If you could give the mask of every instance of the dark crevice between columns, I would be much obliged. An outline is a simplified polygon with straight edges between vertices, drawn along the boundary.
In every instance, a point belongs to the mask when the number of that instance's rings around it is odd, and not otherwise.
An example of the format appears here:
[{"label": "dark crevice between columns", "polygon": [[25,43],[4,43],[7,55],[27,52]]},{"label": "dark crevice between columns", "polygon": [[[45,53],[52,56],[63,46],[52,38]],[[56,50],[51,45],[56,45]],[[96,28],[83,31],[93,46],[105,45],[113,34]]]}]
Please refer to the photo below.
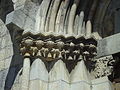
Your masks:
[{"label": "dark crevice between columns", "polygon": [[93,0],[93,2],[90,9],[88,19],[91,20],[92,24],[94,22],[94,18],[97,8],[98,3],[99,5],[99,0]]},{"label": "dark crevice between columns", "polygon": [[120,53],[115,53],[117,54],[113,54],[113,57],[115,61],[116,62],[112,63],[113,68],[113,72],[112,73],[109,77],[109,80],[113,82],[120,83]]},{"label": "dark crevice between columns", "polygon": [[[98,32],[101,37],[104,37],[106,32],[107,32],[105,28],[104,30],[104,19],[106,18],[104,18],[106,14],[106,13],[108,10],[108,8],[112,0],[99,0],[97,7],[96,6],[97,9],[95,13],[93,21],[94,21],[93,24],[93,30],[94,32]],[[107,24],[105,27],[109,28]],[[107,19],[107,22],[105,24],[109,23]]]},{"label": "dark crevice between columns", "polygon": [[4,20],[2,21],[5,22],[7,14],[13,11],[14,9],[12,0],[0,0],[0,19]]},{"label": "dark crevice between columns", "polygon": [[93,0],[80,0],[80,2],[77,9],[77,14],[80,14],[81,11],[84,11],[85,15],[84,13],[85,17],[84,15],[84,21],[87,21],[88,20],[88,16],[93,3]]},{"label": "dark crevice between columns", "polygon": [[20,48],[19,46],[20,42],[20,38],[19,38],[21,35],[23,31],[21,30],[19,30],[21,29],[16,26],[12,24],[7,26],[9,30],[10,36],[11,34],[11,39],[13,43],[13,55],[9,69],[5,82],[5,85],[4,90],[11,90],[12,87],[14,83],[16,77],[21,68],[22,68],[23,64],[23,57],[24,56],[20,55],[19,47]]}]

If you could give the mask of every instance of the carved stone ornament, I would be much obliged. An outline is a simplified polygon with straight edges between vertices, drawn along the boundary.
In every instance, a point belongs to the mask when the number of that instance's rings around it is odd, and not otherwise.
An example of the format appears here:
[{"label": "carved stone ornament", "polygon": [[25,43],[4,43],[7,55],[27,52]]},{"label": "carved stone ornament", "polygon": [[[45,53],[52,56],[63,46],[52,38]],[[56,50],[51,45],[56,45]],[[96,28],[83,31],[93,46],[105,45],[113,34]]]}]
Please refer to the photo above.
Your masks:
[{"label": "carved stone ornament", "polygon": [[42,35],[33,35],[29,33],[29,34],[23,36],[23,38],[20,45],[21,49],[20,48],[21,54],[25,56],[29,54],[32,57],[38,57],[42,58],[47,61],[50,61],[58,59],[67,60],[82,60],[80,59],[88,60],[93,57],[96,56],[97,51],[96,50],[97,43],[95,39],[93,38],[92,37],[87,39],[83,37],[76,38],[71,36],[66,38],[62,36],[58,36],[50,35],[46,36]]},{"label": "carved stone ornament", "polygon": [[98,59],[95,59],[96,62],[94,71],[93,71],[96,78],[101,78],[99,77],[107,76],[111,75],[111,74],[113,70],[113,65],[112,65],[115,61],[112,56],[113,55],[102,57]]}]

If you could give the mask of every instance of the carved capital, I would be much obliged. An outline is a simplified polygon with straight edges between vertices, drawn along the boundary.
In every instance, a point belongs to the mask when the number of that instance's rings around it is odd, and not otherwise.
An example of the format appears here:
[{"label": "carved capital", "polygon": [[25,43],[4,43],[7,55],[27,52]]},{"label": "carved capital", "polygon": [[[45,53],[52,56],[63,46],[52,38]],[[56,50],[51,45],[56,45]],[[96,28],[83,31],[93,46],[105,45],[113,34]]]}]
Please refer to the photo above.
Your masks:
[{"label": "carved capital", "polygon": [[87,39],[83,37],[76,38],[74,37],[70,37],[66,38],[62,36],[42,36],[40,35],[36,38],[33,37],[28,35],[29,36],[27,36],[22,39],[20,47],[21,47],[20,52],[21,50],[22,55],[26,56],[26,53],[30,53],[28,54],[32,57],[38,57],[42,58],[47,61],[50,61],[58,59],[67,60],[78,60],[78,61],[82,59],[85,60],[89,60],[94,57],[95,57],[97,52],[96,47],[97,47],[96,40],[92,38],[89,38]]},{"label": "carved capital", "polygon": [[34,40],[32,38],[28,37],[28,38],[23,39],[20,45],[20,50],[22,55],[26,57],[27,56],[31,56],[29,57],[34,56],[35,56],[38,51],[37,47],[35,46],[34,45]]}]

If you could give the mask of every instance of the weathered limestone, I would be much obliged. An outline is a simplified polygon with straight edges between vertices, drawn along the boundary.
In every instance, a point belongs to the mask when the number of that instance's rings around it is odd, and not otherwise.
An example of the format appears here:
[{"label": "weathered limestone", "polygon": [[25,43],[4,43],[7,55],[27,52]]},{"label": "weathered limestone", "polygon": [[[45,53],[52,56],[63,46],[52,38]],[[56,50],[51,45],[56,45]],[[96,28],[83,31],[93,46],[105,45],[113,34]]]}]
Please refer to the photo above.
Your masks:
[{"label": "weathered limestone", "polygon": [[45,30],[43,31],[47,32],[50,32],[49,27],[50,20],[52,9],[54,4],[54,0],[52,0],[48,10],[48,13],[46,19],[45,26]]},{"label": "weathered limestone", "polygon": [[10,35],[8,30],[4,22],[0,19],[0,90],[4,90],[5,82],[6,77],[8,72],[8,68],[10,67],[11,59],[13,55],[13,47]]},{"label": "weathered limestone", "polygon": [[68,11],[66,13],[66,17],[64,23],[64,34],[67,34],[68,32],[68,25],[69,19],[70,9],[68,9]]},{"label": "weathered limestone", "polygon": [[2,59],[0,62],[0,71],[4,69],[4,61]]},{"label": "weathered limestone", "polygon": [[29,32],[34,33],[34,28],[35,22],[32,18],[28,17],[26,17],[26,20],[23,27],[24,30],[25,28],[24,33]]},{"label": "weathered limestone", "polygon": [[78,35],[84,34],[81,32],[84,31],[82,28],[83,25],[84,13],[82,10],[79,17],[78,30]]},{"label": "weathered limestone", "polygon": [[[35,29],[35,33],[41,33],[39,32],[43,33],[44,31],[46,18],[47,16],[47,12],[49,8],[50,0],[44,0],[43,2],[42,0],[41,6],[40,4],[39,8],[37,12],[36,19]],[[47,7],[44,7],[45,6]]]},{"label": "weathered limestone", "polygon": [[21,90],[21,85],[22,79],[22,75],[19,74],[23,72],[21,71],[24,69],[21,69],[18,73],[14,82],[14,84],[11,89],[12,90]]},{"label": "weathered limestone", "polygon": [[[35,21],[35,17],[37,13],[37,11],[39,7],[39,6],[32,2],[28,0],[26,3],[25,7],[23,8],[22,9],[24,13],[30,17],[33,21]],[[36,22],[34,22],[34,23],[35,23]],[[34,27],[33,26],[33,28],[34,28]]]},{"label": "weathered limestone", "polygon": [[[37,89],[41,88],[46,90],[47,89],[49,88],[49,90],[54,90],[54,89],[56,86],[58,90],[64,89],[64,88],[68,90],[78,89],[79,90],[81,88],[82,90],[86,89],[87,90],[91,90],[93,84],[91,82],[90,76],[88,70],[87,70],[83,60],[91,60],[91,58],[89,58],[92,54],[93,58],[95,54],[93,53],[96,53],[96,46],[93,44],[92,43],[87,45],[87,43],[83,44],[82,42],[80,43],[78,42],[79,47],[80,45],[81,54],[78,49],[74,49],[72,48],[76,45],[72,42],[72,39],[69,39],[69,44],[62,41],[58,39],[56,42],[52,41],[54,40],[55,37],[54,36],[46,40],[35,40],[33,36],[33,39],[31,34],[30,36],[32,37],[24,37],[24,38],[21,44],[21,51],[23,55],[28,52],[29,53],[31,57],[41,57],[43,61],[44,60],[47,61],[47,62],[59,59],[60,57],[60,60],[58,60],[50,71],[50,73],[48,74],[45,67],[43,62],[39,59],[36,59],[33,63],[31,67],[31,74],[30,72],[31,78],[30,83],[31,83],[29,87],[31,89],[35,88]],[[72,70],[71,77],[69,77],[69,74],[65,65],[62,60],[80,60],[73,71]],[[67,45],[68,46],[66,50],[62,50],[61,52],[61,47],[62,49],[64,45]],[[44,71],[46,72],[44,73],[42,73],[41,68],[37,68],[40,66],[42,66]],[[83,48],[84,50],[84,47],[86,48],[90,48],[90,50],[82,51]],[[42,79],[40,78],[44,76],[45,73],[46,75],[45,80],[42,80],[43,78]],[[46,38],[46,36],[42,36],[42,38]],[[67,41],[65,38],[63,39],[66,41]],[[57,46],[54,48],[55,44]],[[72,51],[70,54],[70,50],[72,50]],[[60,52],[61,54],[63,56],[60,56]],[[71,53],[72,53],[74,54],[72,55]],[[48,80],[48,81],[46,80],[47,78]],[[91,50],[92,47],[92,52]],[[83,55],[82,57],[80,56]],[[74,58],[77,57],[79,58]],[[32,74],[35,73],[37,74]],[[51,39],[53,38],[53,40]],[[57,54],[57,58],[56,56]],[[84,59],[83,57],[84,55]],[[37,73],[36,71],[37,69]],[[56,58],[53,58],[54,57]],[[42,62],[42,65],[41,64]],[[41,73],[43,74],[40,74]]]},{"label": "weathered limestone", "polygon": [[[12,56],[13,54],[13,49],[12,45],[8,45],[6,46],[0,50],[0,55],[1,59],[0,60],[4,60]],[[8,38],[7,37],[7,39],[8,39]],[[10,59],[10,61],[11,61],[11,60]]]},{"label": "weathered limestone", "polygon": [[21,90],[28,90],[29,86],[29,82],[30,68],[30,58],[25,58],[24,61],[23,66],[22,79],[21,86]]},{"label": "weathered limestone", "polygon": [[12,0],[14,4],[14,9],[16,10],[21,8],[24,7],[25,3],[27,0]]},{"label": "weathered limestone", "polygon": [[[57,81],[58,80],[62,80],[68,82],[69,82],[69,74],[63,61],[62,60],[58,60],[53,67],[49,74],[49,78],[50,82]],[[56,71],[57,73],[55,73]],[[58,71],[59,72],[57,72],[57,71]]]},{"label": "weathered limestone", "polygon": [[71,8],[69,16],[68,29],[68,34],[71,35],[74,33],[74,29],[73,31],[74,27],[73,29],[75,15],[76,13],[77,5],[75,4],[73,4]]},{"label": "weathered limestone", "polygon": [[[22,30],[24,29],[24,32],[22,33],[30,32],[34,32],[33,28],[34,29],[35,22],[35,18],[36,12],[38,8],[38,6],[35,6],[37,5],[32,2],[28,0],[28,1],[25,2],[23,7],[17,9],[8,14],[6,20],[6,24],[7,26],[16,27],[16,25],[19,29],[19,30],[23,29]],[[19,0],[22,1],[24,0]]]},{"label": "weathered limestone", "polygon": [[55,30],[54,31],[55,27],[55,22],[57,14],[57,11],[59,7],[60,1],[61,0],[55,0],[54,3],[51,13],[50,21],[49,26],[49,28],[50,32],[54,32]]},{"label": "weathered limestone", "polygon": [[85,22],[84,20],[82,27],[81,34],[85,36],[86,32]]},{"label": "weathered limestone", "polygon": [[108,77],[102,77],[104,78],[101,78],[93,80],[92,81],[93,86],[92,84],[92,90],[113,90],[113,88],[112,84],[108,79]]},{"label": "weathered limestone", "polygon": [[85,65],[83,60],[79,61],[81,62],[78,62],[75,68],[71,73],[71,81],[72,83],[76,82],[83,81],[89,82],[90,80],[90,75]]},{"label": "weathered limestone", "polygon": [[59,28],[61,33],[62,31],[65,35],[66,30],[65,32],[64,29],[65,20],[67,16],[66,17],[67,11],[67,10],[70,0],[65,0],[63,1],[64,3],[61,15],[60,22],[60,28]]},{"label": "weathered limestone", "polygon": [[70,77],[71,81],[71,90],[75,90],[73,89],[77,90],[81,89],[82,90],[91,90],[91,85],[90,74],[88,72],[88,70],[87,70],[83,60],[79,61],[81,62],[78,62],[77,66],[75,68],[71,73],[71,79]]},{"label": "weathered limestone", "polygon": [[[12,44],[10,35],[9,35],[7,31],[5,35],[1,35],[1,45],[0,46],[1,50],[5,48],[5,47],[10,49],[12,53],[13,50],[10,48],[12,48]],[[2,32],[2,34],[3,34],[3,33]]]},{"label": "weathered limestone", "polygon": [[55,26],[55,33],[57,34],[61,33],[62,34],[64,32],[60,31],[60,27],[61,15],[63,11],[63,8],[64,2],[62,2],[59,9],[56,19]]},{"label": "weathered limestone", "polygon": [[74,34],[77,35],[78,33],[79,20],[79,16],[77,15],[76,14],[74,25]]},{"label": "weathered limestone", "polygon": [[99,32],[93,32],[92,35],[93,36],[97,39],[95,40],[101,40],[103,38],[97,33]]},{"label": "weathered limestone", "polygon": [[41,59],[39,59],[39,58],[35,60],[32,64],[30,72],[30,79],[29,90],[41,90],[39,89],[44,90],[48,90],[48,71],[47,71],[45,66]]},{"label": "weathered limestone", "polygon": [[[100,86],[103,88],[99,90],[107,90],[105,89],[107,88],[101,86],[105,85],[106,85],[108,90],[111,90],[110,83],[105,83],[104,85],[104,80],[100,78],[100,80],[95,80],[91,81],[89,73],[85,65],[84,60],[87,62],[93,60],[95,55],[96,55],[96,50],[97,44],[96,39],[93,39],[91,34],[92,32],[92,26],[90,21],[86,22],[85,24],[84,17],[84,13],[82,10],[79,16],[78,16],[76,12],[80,0],[75,0],[71,6],[68,6],[70,1],[71,0],[51,0],[53,1],[48,0],[44,0],[40,2],[40,4],[39,9],[37,5],[38,4],[34,4],[30,1],[26,3],[24,3],[25,0],[17,1],[14,0],[14,3],[23,2],[22,5],[26,7],[22,7],[20,3],[21,7],[20,8],[14,7],[17,9],[8,15],[6,22],[7,25],[13,24],[19,27],[20,28],[24,29],[24,32],[22,37],[21,48],[22,55],[24,56],[24,54],[29,53],[32,60],[31,60],[27,57],[25,57],[24,63],[23,67],[21,88],[20,90],[53,90],[74,90],[72,89],[79,90],[97,90]],[[65,63],[69,62],[70,61],[78,61],[78,63],[73,71],[69,74],[65,65]],[[49,68],[48,64],[51,64],[52,61],[58,60],[50,71],[49,74],[43,62],[44,59],[47,69]],[[4,64],[11,64],[9,63],[11,62],[7,63],[7,59],[6,62],[2,61],[0,61],[0,70],[3,70],[3,65],[5,68],[9,68]],[[1,46],[4,46],[4,44],[9,44],[9,43],[6,38],[10,38],[11,37],[7,36],[2,38],[3,42],[2,42]],[[12,51],[8,52],[3,52],[10,48],[6,48],[5,50],[1,51],[0,52],[1,58],[5,59],[3,53],[8,54]],[[14,85],[14,90],[18,90],[19,85],[15,84]],[[33,33],[29,35],[28,32],[29,32]],[[83,38],[79,36],[84,35]],[[107,78],[105,82],[109,80]],[[60,35],[59,37],[55,35]],[[70,37],[68,39],[68,36],[72,36]],[[6,39],[6,41],[5,42],[4,38]],[[31,62],[31,66],[30,68],[30,64]],[[37,11],[37,16],[36,14]],[[36,20],[36,25],[35,23]],[[90,39],[91,41],[88,40]],[[98,60],[101,61],[103,60]]]},{"label": "weathered limestone", "polygon": [[5,82],[6,77],[8,72],[8,69],[4,69],[0,71],[0,89],[3,90],[4,90]]},{"label": "weathered limestone", "polygon": [[[3,37],[7,34],[9,34],[7,29],[4,23],[3,22],[0,26],[0,38],[1,36],[0,41],[3,42],[1,39]],[[0,22],[2,22],[1,20]]]},{"label": "weathered limestone", "polygon": [[2,68],[7,69],[10,67],[10,66],[12,58],[12,55],[10,56],[4,60],[4,67]]},{"label": "weathered limestone", "polygon": [[86,26],[86,36],[88,39],[91,35],[92,30],[92,26],[90,21],[87,21]]},{"label": "weathered limestone", "polygon": [[45,30],[45,23],[47,15],[47,12],[49,8],[50,0],[43,0],[42,10],[44,11],[41,12],[43,16],[42,17],[41,21],[40,30],[45,31],[44,28]]},{"label": "weathered limestone", "polygon": [[20,27],[20,28],[24,28],[22,27],[24,26],[27,15],[25,13],[24,14],[22,10],[17,10],[15,11],[14,11],[7,15],[6,21],[6,25],[11,24],[11,23],[16,25]]},{"label": "weathered limestone", "polygon": [[65,65],[62,60],[58,60],[53,67],[49,74],[49,90],[69,90],[69,74],[67,70]]},{"label": "weathered limestone", "polygon": [[107,37],[98,41],[98,46],[97,53],[97,57],[105,56],[109,55],[120,52],[120,46],[119,48],[120,44],[120,37],[119,39],[120,34],[116,34],[114,35],[113,35],[109,37]]},{"label": "weathered limestone", "polygon": [[35,28],[33,29],[35,29],[34,33],[39,33],[40,31],[40,26],[41,20],[40,13],[41,7],[40,5],[37,11],[36,17]]},{"label": "weathered limestone", "polygon": [[[36,59],[34,59],[36,60],[32,63],[30,71],[30,80],[33,80],[38,79],[44,81],[48,81],[48,71],[47,71],[45,66],[42,60],[38,58]],[[38,67],[39,67],[39,68],[38,69]]]}]

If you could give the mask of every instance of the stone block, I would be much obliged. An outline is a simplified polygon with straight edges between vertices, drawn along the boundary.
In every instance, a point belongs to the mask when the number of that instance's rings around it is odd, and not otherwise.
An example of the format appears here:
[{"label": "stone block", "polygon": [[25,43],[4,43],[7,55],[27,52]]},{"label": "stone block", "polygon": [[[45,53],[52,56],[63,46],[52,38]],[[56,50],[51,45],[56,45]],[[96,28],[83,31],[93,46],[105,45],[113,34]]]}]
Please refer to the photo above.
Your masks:
[{"label": "stone block", "polygon": [[69,83],[65,82],[61,80],[54,82],[50,82],[48,87],[50,88],[47,90],[70,90],[70,87]]},{"label": "stone block", "polygon": [[30,73],[30,80],[35,80],[39,79],[39,80],[48,82],[48,72],[44,64],[41,60],[42,59],[37,59],[32,63]]},{"label": "stone block", "polygon": [[5,35],[7,31],[7,27],[3,24],[1,25],[0,26],[0,37],[4,36]]},{"label": "stone block", "polygon": [[12,0],[14,4],[14,9],[17,10],[24,7],[26,0]]},{"label": "stone block", "polygon": [[29,11],[31,10],[34,3],[30,1],[26,1],[24,7],[20,9],[24,12],[22,13],[25,13],[28,17],[29,15]]},{"label": "stone block", "polygon": [[[80,81],[82,82],[72,83],[71,85],[71,89],[69,90],[92,90],[91,87],[91,83],[88,83],[84,81]],[[96,90],[97,90],[97,89],[96,88]]]},{"label": "stone block", "polygon": [[29,14],[28,12],[29,17],[33,19],[34,20],[35,20],[37,11],[38,9],[38,5],[37,7],[35,3],[31,3],[31,9],[29,9]]},{"label": "stone block", "polygon": [[49,73],[49,82],[52,82],[60,80],[65,81],[69,83],[69,74],[64,62],[62,60],[58,60],[53,67]]},{"label": "stone block", "polygon": [[28,17],[27,16],[23,29],[24,27],[24,32],[34,32],[34,26],[35,22],[32,18]]},{"label": "stone block", "polygon": [[118,53],[120,52],[120,33],[113,35],[102,39],[98,41],[97,55],[97,57],[100,57],[109,55],[113,54]]},{"label": "stone block", "polygon": [[11,45],[9,46],[8,46],[4,48],[3,47],[0,51],[0,60],[3,60],[13,55],[13,49]]},{"label": "stone block", "polygon": [[16,10],[7,15],[6,20],[6,25],[12,24],[11,23],[16,25],[21,28],[23,28],[24,25],[26,20],[27,15],[25,13],[24,14],[22,10]]},{"label": "stone block", "polygon": [[72,70],[71,75],[71,81],[72,83],[84,81],[89,83],[90,79],[90,74],[87,69],[83,60],[81,60],[81,61],[77,63],[76,67]]},{"label": "stone block", "polygon": [[32,19],[35,18],[36,14],[37,11],[39,6],[34,3],[30,1],[27,1],[25,4],[24,8],[21,8],[21,9],[23,12],[24,13],[28,16],[32,18]]},{"label": "stone block", "polygon": [[111,83],[108,79],[107,77],[103,77],[101,78],[97,78],[99,79],[92,80],[92,90],[114,90],[111,88],[113,88]]},{"label": "stone block", "polygon": [[29,90],[49,90],[48,87],[48,83],[37,79],[35,80],[31,80],[29,86]]},{"label": "stone block", "polygon": [[1,60],[0,61],[0,71],[6,69],[8,69],[11,63],[12,57],[12,56],[5,59]]},{"label": "stone block", "polygon": [[91,83],[90,76],[89,72],[88,72],[84,62],[82,59],[81,61],[77,63],[76,67],[72,70],[71,75],[71,90],[75,90],[73,89],[78,90],[91,90]]},{"label": "stone block", "polygon": [[5,49],[5,57],[9,57],[13,55],[13,49],[11,44],[9,47],[8,45]]},{"label": "stone block", "polygon": [[36,12],[38,8],[38,6],[34,3],[30,1],[22,0],[16,0],[18,1],[14,2],[14,6],[15,12],[17,10],[21,10],[23,13],[32,18],[35,18]]},{"label": "stone block", "polygon": [[[6,36],[1,37],[1,48],[3,48],[10,45],[11,46],[12,46],[12,43],[11,38],[9,34],[4,35]],[[11,48],[12,48],[13,47],[11,47]]]}]

